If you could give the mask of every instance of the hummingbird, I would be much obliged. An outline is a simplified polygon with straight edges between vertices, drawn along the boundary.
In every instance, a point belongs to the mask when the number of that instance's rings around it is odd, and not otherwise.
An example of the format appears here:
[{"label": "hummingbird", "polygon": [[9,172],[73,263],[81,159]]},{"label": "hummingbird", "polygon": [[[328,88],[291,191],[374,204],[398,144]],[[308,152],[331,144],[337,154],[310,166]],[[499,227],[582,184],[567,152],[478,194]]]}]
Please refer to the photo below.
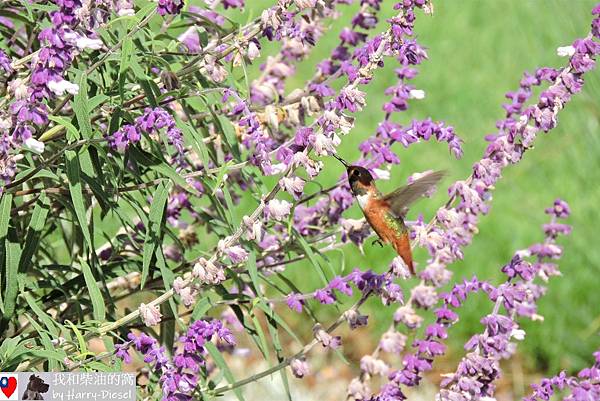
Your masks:
[{"label": "hummingbird", "polygon": [[366,168],[355,165],[350,165],[334,154],[335,158],[339,160],[346,168],[350,187],[366,219],[379,238],[372,243],[377,243],[381,246],[386,243],[391,245],[409,268],[411,274],[415,274],[409,237],[409,232],[404,220],[408,210],[408,206],[417,200],[439,182],[444,175],[445,171],[436,171],[428,173],[407,185],[400,187],[388,194],[384,195],[376,187],[374,178]]}]

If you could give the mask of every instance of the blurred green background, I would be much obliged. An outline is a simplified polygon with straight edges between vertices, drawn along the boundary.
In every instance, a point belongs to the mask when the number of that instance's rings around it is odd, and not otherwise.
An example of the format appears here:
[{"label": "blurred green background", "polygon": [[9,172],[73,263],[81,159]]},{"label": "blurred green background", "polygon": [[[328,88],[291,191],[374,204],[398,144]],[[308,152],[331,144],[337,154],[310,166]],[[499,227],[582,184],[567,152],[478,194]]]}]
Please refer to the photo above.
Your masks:
[{"label": "blurred green background", "polygon": [[[574,370],[590,364],[592,352],[600,347],[600,288],[600,248],[598,244],[600,189],[600,140],[598,125],[600,110],[600,75],[597,70],[588,73],[584,90],[560,114],[558,127],[548,134],[540,134],[533,150],[529,151],[519,165],[507,168],[494,193],[491,212],[483,218],[473,244],[465,250],[464,260],[451,266],[455,280],[477,276],[497,284],[503,279],[499,269],[518,251],[544,239],[541,225],[549,220],[544,211],[558,196],[569,202],[573,213],[568,222],[574,227],[572,235],[560,240],[565,255],[559,263],[564,276],[552,279],[539,306],[544,322],[522,322],[528,336],[519,346],[520,357],[530,371],[555,372],[561,369]],[[416,24],[418,41],[427,48],[429,59],[418,68],[420,72],[413,84],[427,93],[424,100],[411,102],[409,111],[396,115],[396,121],[407,124],[412,118],[442,120],[453,126],[464,141],[464,157],[457,162],[450,156],[444,144],[422,143],[406,149],[397,144],[395,150],[403,162],[392,170],[392,180],[379,184],[385,192],[403,183],[411,173],[428,169],[447,169],[450,173],[441,189],[455,180],[468,177],[472,164],[481,157],[486,145],[483,136],[495,132],[495,121],[503,117],[504,93],[516,90],[524,71],[532,72],[539,66],[561,67],[567,60],[556,56],[556,47],[568,45],[589,31],[593,1],[540,1],[497,0],[493,1],[434,1],[435,13],[431,18],[419,12]],[[368,105],[356,117],[356,126],[349,136],[343,138],[340,152],[348,161],[358,158],[358,144],[372,134],[383,117],[381,107],[388,98],[382,92],[396,82],[393,70],[397,65],[394,59],[387,59],[385,69],[377,71],[375,79],[366,87]],[[358,4],[340,7],[342,17],[334,21],[309,58],[300,64],[296,75],[289,80],[289,89],[300,87],[314,74],[315,64],[327,56],[338,41],[338,34],[358,8]],[[344,264],[346,272],[355,267],[383,272],[395,254],[391,249],[371,245],[368,239],[363,256],[355,246],[347,246],[342,253],[328,254],[337,269]],[[461,358],[463,344],[470,335],[481,331],[480,318],[491,310],[490,302],[481,297],[474,297],[462,309],[460,323],[451,330],[452,358]],[[378,301],[368,304],[370,318],[369,331],[373,346],[388,326],[394,309],[383,308]],[[304,291],[310,291],[321,284],[307,262],[289,266],[287,275]],[[428,219],[447,197],[442,189],[434,198],[419,202],[408,217],[413,219],[420,211]],[[337,161],[325,160],[326,170],[318,179],[325,186],[335,183],[343,170]],[[249,1],[243,19],[254,16],[270,5],[270,1]],[[383,3],[382,16],[393,16],[393,0]],[[278,44],[274,43],[263,48],[263,56],[277,52]],[[344,217],[360,217],[360,212],[355,205]],[[416,259],[422,266],[426,259],[425,253],[418,249]],[[337,312],[330,307],[323,315],[333,317]],[[251,78],[257,74],[258,63],[250,69]]]}]

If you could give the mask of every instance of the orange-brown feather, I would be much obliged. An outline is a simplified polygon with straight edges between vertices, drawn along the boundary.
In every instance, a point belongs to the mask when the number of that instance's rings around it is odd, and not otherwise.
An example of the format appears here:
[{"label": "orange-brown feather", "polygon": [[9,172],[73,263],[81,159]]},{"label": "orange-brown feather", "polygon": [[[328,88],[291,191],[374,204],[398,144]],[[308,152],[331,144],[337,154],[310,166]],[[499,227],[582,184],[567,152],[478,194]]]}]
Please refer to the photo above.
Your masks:
[{"label": "orange-brown feather", "polygon": [[390,226],[389,222],[390,216],[389,204],[384,200],[370,197],[369,201],[363,210],[366,219],[383,242],[391,244],[397,253],[401,257],[408,267],[412,274],[414,274],[414,269],[408,232],[406,229],[400,230],[395,227]]}]

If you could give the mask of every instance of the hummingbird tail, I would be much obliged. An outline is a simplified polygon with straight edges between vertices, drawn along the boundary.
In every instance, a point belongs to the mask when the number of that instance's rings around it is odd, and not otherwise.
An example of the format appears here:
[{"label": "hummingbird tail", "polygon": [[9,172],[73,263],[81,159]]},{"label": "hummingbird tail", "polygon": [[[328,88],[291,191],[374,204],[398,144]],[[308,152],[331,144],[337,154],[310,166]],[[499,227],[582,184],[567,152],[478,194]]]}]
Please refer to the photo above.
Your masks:
[{"label": "hummingbird tail", "polygon": [[411,274],[415,276],[415,273],[410,242],[408,232],[404,232],[398,240],[394,241],[393,245],[395,249],[398,254],[403,260],[408,267]]}]

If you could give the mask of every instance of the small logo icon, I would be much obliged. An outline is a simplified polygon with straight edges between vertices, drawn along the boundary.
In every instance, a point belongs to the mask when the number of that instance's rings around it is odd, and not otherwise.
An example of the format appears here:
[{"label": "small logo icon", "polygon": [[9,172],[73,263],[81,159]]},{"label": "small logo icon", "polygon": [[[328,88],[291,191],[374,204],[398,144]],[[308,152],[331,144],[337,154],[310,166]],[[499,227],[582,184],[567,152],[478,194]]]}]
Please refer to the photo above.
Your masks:
[{"label": "small logo icon", "polygon": [[0,373],[0,400],[18,400],[18,378],[17,374]]},{"label": "small logo icon", "polygon": [[22,397],[23,400],[44,400],[42,394],[48,392],[49,385],[45,383],[43,379],[38,376],[34,374],[30,374],[29,381],[27,387]]}]

